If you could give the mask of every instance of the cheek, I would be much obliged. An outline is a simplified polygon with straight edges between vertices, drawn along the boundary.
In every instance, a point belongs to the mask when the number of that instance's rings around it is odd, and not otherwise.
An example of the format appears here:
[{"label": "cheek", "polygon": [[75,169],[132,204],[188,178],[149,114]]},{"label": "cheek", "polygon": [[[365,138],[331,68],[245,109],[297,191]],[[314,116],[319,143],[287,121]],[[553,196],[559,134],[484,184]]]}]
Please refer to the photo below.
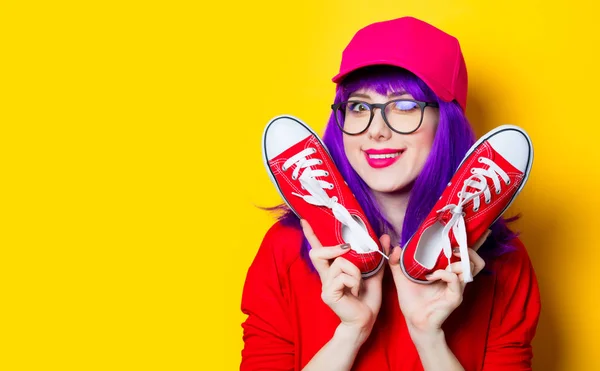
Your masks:
[{"label": "cheek", "polygon": [[423,147],[427,149],[427,151],[428,153],[431,149],[432,148],[435,137],[436,131],[435,129],[431,129],[423,139]]},{"label": "cheek", "polygon": [[437,120],[432,120],[431,122],[427,122],[426,125],[423,125],[424,130],[423,130],[422,134],[419,139],[420,144],[421,148],[425,149],[428,154],[432,147],[435,137],[437,130],[438,125]]},{"label": "cheek", "polygon": [[346,156],[352,164],[353,159],[359,154],[359,150],[360,146],[358,142],[356,137],[349,136],[344,134],[343,139],[343,143],[344,151]]}]

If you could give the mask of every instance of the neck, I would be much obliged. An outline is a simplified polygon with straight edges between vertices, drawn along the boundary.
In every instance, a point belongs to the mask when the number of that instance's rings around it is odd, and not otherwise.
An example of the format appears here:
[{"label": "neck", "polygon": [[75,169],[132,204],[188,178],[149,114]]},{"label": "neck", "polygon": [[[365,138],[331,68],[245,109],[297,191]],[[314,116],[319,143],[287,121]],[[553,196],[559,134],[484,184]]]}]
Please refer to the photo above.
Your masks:
[{"label": "neck", "polygon": [[395,230],[394,233],[390,232],[390,236],[393,244],[397,243],[400,239],[401,233],[410,193],[409,191],[393,193],[391,193],[372,191],[381,211],[388,221],[391,223]]}]

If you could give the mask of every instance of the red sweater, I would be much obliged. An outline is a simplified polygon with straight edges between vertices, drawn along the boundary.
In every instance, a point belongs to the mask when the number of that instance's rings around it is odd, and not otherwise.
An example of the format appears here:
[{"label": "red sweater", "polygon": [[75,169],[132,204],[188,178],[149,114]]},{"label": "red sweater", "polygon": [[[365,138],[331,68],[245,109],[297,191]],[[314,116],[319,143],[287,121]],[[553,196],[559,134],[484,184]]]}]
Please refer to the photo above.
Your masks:
[{"label": "red sweater", "polygon": [[[333,311],[321,300],[321,284],[318,276],[300,255],[302,232],[277,223],[267,233],[247,274],[242,300],[242,312],[249,315],[242,326],[244,331],[241,370],[301,370],[332,337],[340,321]],[[524,245],[517,239],[513,242],[517,250],[500,256],[486,266],[492,273],[481,273],[466,287],[463,302],[443,324],[448,346],[466,370],[531,370],[532,349],[531,341],[534,336],[540,312],[540,300],[537,280]],[[405,321],[399,307],[396,290],[390,271],[387,267],[384,277],[382,306],[372,332],[355,359],[353,370],[422,370],[420,359],[408,332]]]}]

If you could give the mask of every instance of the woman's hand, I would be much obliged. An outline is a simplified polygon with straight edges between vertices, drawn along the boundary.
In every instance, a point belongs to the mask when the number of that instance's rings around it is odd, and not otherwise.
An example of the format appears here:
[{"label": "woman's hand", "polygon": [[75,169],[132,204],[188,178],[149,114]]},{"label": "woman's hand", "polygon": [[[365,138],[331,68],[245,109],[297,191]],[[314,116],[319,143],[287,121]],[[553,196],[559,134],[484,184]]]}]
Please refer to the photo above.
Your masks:
[{"label": "woman's hand", "polygon": [[[446,270],[437,270],[427,277],[431,284],[421,284],[410,281],[403,273],[399,264],[401,250],[396,246],[390,256],[389,262],[397,290],[400,307],[407,322],[408,328],[415,343],[423,339],[432,339],[442,332],[442,325],[451,313],[461,304],[466,283],[463,282],[461,262],[452,263]],[[476,276],[485,266],[485,262],[476,252],[491,232],[487,232],[473,247],[468,249],[472,276]],[[460,256],[459,252],[454,251],[455,256]]]},{"label": "woman's hand", "polygon": [[[364,342],[370,333],[380,308],[382,299],[382,286],[383,268],[375,275],[365,280],[362,279],[360,270],[349,261],[343,258],[344,254],[351,250],[348,244],[331,247],[323,247],[315,235],[307,221],[302,220],[301,224],[305,235],[312,248],[309,254],[310,258],[320,277],[322,284],[322,299],[335,313],[342,320],[338,331],[348,332],[357,335],[360,343]],[[389,245],[389,236],[383,235],[380,243]]]}]

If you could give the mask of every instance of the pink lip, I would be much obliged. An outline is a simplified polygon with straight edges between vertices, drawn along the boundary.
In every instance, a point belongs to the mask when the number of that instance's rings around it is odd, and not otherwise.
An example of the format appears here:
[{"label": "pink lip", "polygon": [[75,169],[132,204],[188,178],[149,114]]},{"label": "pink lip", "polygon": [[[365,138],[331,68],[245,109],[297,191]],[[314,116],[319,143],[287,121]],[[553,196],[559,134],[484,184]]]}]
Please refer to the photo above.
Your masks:
[{"label": "pink lip", "polygon": [[[373,168],[384,168],[392,165],[401,158],[404,151],[404,149],[389,149],[372,149],[364,150],[365,157],[369,165]],[[369,157],[370,154],[392,154],[400,152],[400,155],[392,158],[385,158],[377,159]]]},{"label": "pink lip", "polygon": [[368,149],[363,151],[367,153],[370,154],[391,154],[405,151],[402,149],[393,149],[386,148],[382,149]]}]

